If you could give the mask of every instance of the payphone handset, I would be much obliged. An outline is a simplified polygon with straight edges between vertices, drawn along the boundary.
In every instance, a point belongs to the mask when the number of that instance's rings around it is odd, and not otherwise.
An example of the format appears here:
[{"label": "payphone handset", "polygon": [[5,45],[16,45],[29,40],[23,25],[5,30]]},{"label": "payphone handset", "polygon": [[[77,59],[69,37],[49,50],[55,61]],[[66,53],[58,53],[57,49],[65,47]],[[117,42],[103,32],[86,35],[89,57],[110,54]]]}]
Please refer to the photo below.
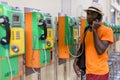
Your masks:
[{"label": "payphone handset", "polygon": [[39,38],[39,40],[45,40],[47,37],[47,25],[45,20],[41,19],[40,18],[38,25],[39,27],[43,26],[44,34],[42,34]]},{"label": "payphone handset", "polygon": [[3,45],[9,44],[10,40],[10,27],[9,20],[7,16],[0,16],[0,24],[4,26],[6,31],[6,36],[1,38],[0,43]]}]

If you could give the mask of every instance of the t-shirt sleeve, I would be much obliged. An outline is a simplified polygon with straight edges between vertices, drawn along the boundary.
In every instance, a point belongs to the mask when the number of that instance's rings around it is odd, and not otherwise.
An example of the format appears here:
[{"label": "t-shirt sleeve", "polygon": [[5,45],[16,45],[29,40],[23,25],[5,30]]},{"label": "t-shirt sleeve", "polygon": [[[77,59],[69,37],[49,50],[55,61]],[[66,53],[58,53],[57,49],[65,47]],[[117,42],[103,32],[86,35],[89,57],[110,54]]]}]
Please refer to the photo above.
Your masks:
[{"label": "t-shirt sleeve", "polygon": [[107,27],[107,28],[103,30],[103,34],[102,35],[101,40],[106,40],[110,42],[110,44],[112,44],[114,40],[113,33],[112,29]]}]

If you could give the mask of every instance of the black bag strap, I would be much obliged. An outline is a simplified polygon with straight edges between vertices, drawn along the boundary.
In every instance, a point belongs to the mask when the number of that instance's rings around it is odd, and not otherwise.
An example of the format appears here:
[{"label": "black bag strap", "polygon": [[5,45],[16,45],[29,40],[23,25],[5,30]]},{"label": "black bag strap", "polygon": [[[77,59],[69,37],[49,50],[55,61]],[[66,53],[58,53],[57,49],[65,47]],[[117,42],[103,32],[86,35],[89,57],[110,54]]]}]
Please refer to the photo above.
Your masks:
[{"label": "black bag strap", "polygon": [[[80,47],[82,47],[82,51],[81,51],[80,56],[84,53],[82,52],[83,50],[84,52],[85,44],[85,37],[88,30],[91,29],[88,25],[84,30],[84,34],[82,42]],[[85,73],[83,70],[81,73],[81,80],[83,80],[83,77]]]},{"label": "black bag strap", "polygon": [[84,28],[84,32],[83,41],[84,41],[86,34],[88,30],[91,30],[91,26],[86,26],[85,30]]},{"label": "black bag strap", "polygon": [[82,46],[79,46],[83,48],[82,49],[80,56],[82,55],[82,52],[85,47],[85,37],[88,30],[92,28],[88,26],[84,29],[84,34],[82,42],[80,45]]}]

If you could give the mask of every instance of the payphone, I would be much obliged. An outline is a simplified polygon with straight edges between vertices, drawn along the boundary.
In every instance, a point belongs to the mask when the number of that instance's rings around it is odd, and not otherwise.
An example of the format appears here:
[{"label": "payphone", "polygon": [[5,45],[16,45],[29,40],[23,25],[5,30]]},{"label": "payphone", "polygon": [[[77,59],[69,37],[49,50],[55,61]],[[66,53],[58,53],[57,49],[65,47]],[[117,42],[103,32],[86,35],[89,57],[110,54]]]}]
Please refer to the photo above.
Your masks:
[{"label": "payphone", "polygon": [[[25,47],[24,30],[24,15],[22,11],[17,7],[10,7],[9,5],[5,4],[0,4],[0,74],[1,74],[0,76],[0,80],[4,80],[8,79],[12,78],[11,79],[15,77],[15,76],[19,76],[23,74],[23,67],[22,69],[20,65],[23,63],[23,58],[22,54],[26,53],[25,52]],[[19,61],[20,60],[22,61]]]},{"label": "payphone", "polygon": [[[47,15],[46,17],[46,14],[40,11],[36,10],[37,11],[29,11],[25,13],[25,25],[26,29],[25,27],[26,31],[26,66],[32,68],[39,68],[50,63],[50,50],[46,48],[54,46],[52,45],[54,44],[50,42],[53,41],[51,39],[53,38],[48,37],[48,30],[49,32],[48,28],[53,26],[51,24],[52,22],[49,16]],[[49,41],[50,39],[51,41]],[[47,42],[47,46],[46,44]],[[50,30],[51,32],[51,29]]]},{"label": "payphone", "polygon": [[[76,27],[76,23],[73,17],[72,17],[65,15],[59,15],[58,18],[58,54],[59,58],[65,59],[69,59],[70,57],[71,51],[70,50],[70,46],[72,46],[77,43],[77,38],[79,38],[75,36],[78,36],[78,29]],[[77,33],[76,35],[74,34]]]},{"label": "payphone", "polygon": [[6,56],[5,51],[6,53],[5,49],[5,45],[8,44],[9,46],[9,56],[20,55],[20,54],[24,54],[25,50],[23,49],[25,49],[24,45],[25,47],[24,43],[25,45],[24,40],[24,22],[23,13],[15,8],[7,6],[8,5],[0,4],[1,13],[0,14],[0,33],[1,31],[0,39],[1,43],[0,41],[0,50],[2,53],[1,52],[0,57],[4,57]]},{"label": "payphone", "polygon": [[79,23],[77,19],[73,17],[71,17],[71,24],[72,22],[71,26],[73,27],[73,37],[74,41],[73,44],[71,44],[69,48],[69,52],[71,56],[72,57],[76,57],[76,54],[79,41]]}]

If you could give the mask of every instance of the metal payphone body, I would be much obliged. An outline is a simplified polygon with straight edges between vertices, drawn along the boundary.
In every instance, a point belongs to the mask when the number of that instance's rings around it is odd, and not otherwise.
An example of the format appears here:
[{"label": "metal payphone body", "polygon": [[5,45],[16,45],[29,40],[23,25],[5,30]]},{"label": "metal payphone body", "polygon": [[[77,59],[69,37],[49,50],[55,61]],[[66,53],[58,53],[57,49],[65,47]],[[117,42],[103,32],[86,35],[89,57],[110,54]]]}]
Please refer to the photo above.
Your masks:
[{"label": "metal payphone body", "polygon": [[47,38],[48,40],[50,39],[48,38],[47,37],[47,32],[48,32],[47,28],[48,24],[47,25],[46,19],[48,19],[50,18],[46,18],[46,17],[45,13],[37,11],[29,11],[31,12],[26,12],[25,14],[25,18],[26,34],[26,66],[28,67],[39,68],[45,65],[50,63],[50,52],[47,48],[46,50],[47,46],[46,48],[46,42]]},{"label": "metal payphone body", "polygon": [[11,78],[9,77],[13,78],[17,76],[19,76],[23,74],[23,58],[22,54],[26,53],[25,52],[25,44],[24,27],[24,15],[22,11],[17,7],[11,7],[6,4],[0,4],[0,75],[1,73],[0,78],[0,80],[5,80]]},{"label": "metal payphone body", "polygon": [[61,15],[63,16],[59,15],[58,18],[58,54],[59,58],[65,59],[69,59],[70,57],[69,53],[70,55],[70,49],[69,49],[71,45],[76,44],[74,42],[75,38],[74,33],[74,24],[75,26],[73,18],[69,16],[65,15]]}]

